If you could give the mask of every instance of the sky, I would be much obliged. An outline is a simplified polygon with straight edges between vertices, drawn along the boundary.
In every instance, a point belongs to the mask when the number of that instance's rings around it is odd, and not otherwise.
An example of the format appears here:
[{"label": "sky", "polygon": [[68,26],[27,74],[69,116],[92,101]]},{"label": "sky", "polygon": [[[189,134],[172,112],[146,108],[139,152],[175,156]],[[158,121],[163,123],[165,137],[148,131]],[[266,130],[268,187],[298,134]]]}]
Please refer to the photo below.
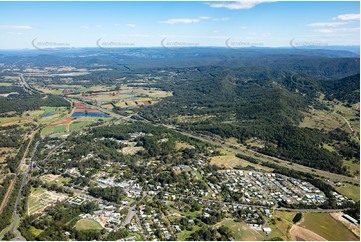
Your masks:
[{"label": "sky", "polygon": [[254,46],[265,47],[359,45],[360,39],[360,5],[359,1],[343,2],[283,2],[258,0],[231,2],[91,2],[0,2],[0,49],[36,49],[58,47],[95,47],[99,48],[122,47],[182,47],[217,46],[233,48]]}]

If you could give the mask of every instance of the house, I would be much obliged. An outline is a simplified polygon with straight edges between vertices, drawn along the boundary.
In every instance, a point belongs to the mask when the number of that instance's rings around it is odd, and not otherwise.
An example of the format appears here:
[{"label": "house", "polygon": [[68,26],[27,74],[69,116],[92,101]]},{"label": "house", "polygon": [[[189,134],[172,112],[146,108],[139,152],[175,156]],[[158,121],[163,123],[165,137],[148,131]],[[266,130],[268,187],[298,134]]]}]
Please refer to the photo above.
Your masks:
[{"label": "house", "polygon": [[271,234],[272,230],[272,229],[268,227],[265,227],[261,229],[268,235]]}]

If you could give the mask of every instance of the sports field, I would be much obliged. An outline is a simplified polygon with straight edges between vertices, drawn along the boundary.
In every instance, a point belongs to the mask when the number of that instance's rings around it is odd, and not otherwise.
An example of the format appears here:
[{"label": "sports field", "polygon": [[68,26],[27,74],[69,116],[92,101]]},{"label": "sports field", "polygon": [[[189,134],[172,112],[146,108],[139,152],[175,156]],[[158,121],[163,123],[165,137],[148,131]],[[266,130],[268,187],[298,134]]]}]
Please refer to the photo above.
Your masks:
[{"label": "sports field", "polygon": [[76,230],[101,230],[102,228],[102,226],[97,222],[93,220],[89,219],[80,219],[74,226]]}]

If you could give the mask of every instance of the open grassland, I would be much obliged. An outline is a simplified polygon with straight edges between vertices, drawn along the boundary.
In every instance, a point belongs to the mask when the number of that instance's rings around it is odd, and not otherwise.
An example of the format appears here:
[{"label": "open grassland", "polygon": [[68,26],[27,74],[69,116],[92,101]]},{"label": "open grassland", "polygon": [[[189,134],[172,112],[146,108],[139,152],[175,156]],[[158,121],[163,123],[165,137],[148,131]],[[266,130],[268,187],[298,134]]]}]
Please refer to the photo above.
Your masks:
[{"label": "open grassland", "polygon": [[246,144],[252,146],[250,147],[260,148],[261,148],[261,149],[265,147],[265,142],[261,140],[255,138],[251,138],[246,141],[245,142]]},{"label": "open grassland", "polygon": [[67,183],[72,179],[68,177],[66,178],[60,175],[47,174],[42,176],[41,175],[40,180],[41,180],[46,183],[50,185],[55,184],[59,185],[59,184],[63,185]]},{"label": "open grassland", "polygon": [[349,132],[347,125],[343,119],[338,115],[330,111],[320,110],[310,110],[310,111],[306,113],[306,112],[303,113],[304,117],[303,121],[301,122],[299,126],[302,127],[324,129],[328,131],[335,130],[333,129],[340,128]]},{"label": "open grassland", "polygon": [[93,220],[89,219],[81,219],[74,225],[75,229],[79,231],[80,230],[101,230],[102,228],[102,226],[97,222]]},{"label": "open grassland", "polygon": [[324,213],[307,213],[303,215],[303,220],[300,226],[314,232],[319,235],[328,240],[335,241],[355,241],[359,239],[340,222],[335,220],[330,214]]},{"label": "open grassland", "polygon": [[45,127],[43,130],[42,128],[41,134],[42,136],[50,134],[65,132],[67,131],[67,125],[60,125],[52,127],[51,126]]},{"label": "open grassland", "polygon": [[360,177],[360,163],[351,163],[353,162],[349,160],[345,160],[343,164],[347,167],[351,174],[358,178]]},{"label": "open grassland", "polygon": [[257,230],[251,228],[244,222],[236,222],[232,220],[225,220],[220,223],[220,225],[223,225],[229,228],[232,232],[234,240],[239,241],[261,241],[265,239],[265,238],[261,233],[263,232],[255,231]]},{"label": "open grassland", "polygon": [[135,146],[126,146],[128,147],[123,147],[121,150],[122,154],[127,155],[133,155],[140,151],[143,151],[144,149],[143,147]]},{"label": "open grassland", "polygon": [[346,103],[334,100],[334,101],[325,100],[323,93],[318,100],[329,108],[329,111],[323,110],[317,110],[313,109],[303,113],[304,115],[304,120],[300,124],[301,127],[306,127],[313,128],[324,129],[329,131],[334,129],[339,128],[351,134],[351,131],[345,120],[346,119],[350,124],[353,129],[358,135],[360,131],[359,126],[360,126],[359,115],[360,107],[360,103],[356,103],[350,107],[346,105]]},{"label": "open grassland", "polygon": [[280,211],[276,210],[275,212],[275,216],[278,218],[280,218],[287,221],[288,222],[293,223],[293,219],[297,213],[295,212]]},{"label": "open grassland", "polygon": [[0,126],[21,125],[20,126],[24,124],[30,123],[34,121],[34,118],[32,117],[21,117],[18,116],[14,117],[1,117],[0,120]]},{"label": "open grassland", "polygon": [[191,231],[185,230],[177,234],[177,240],[180,241],[186,241],[189,237],[190,239],[191,234],[201,229],[200,228],[199,226],[192,226],[192,230]]},{"label": "open grassland", "polygon": [[345,184],[345,186],[341,187],[337,187],[336,185],[335,189],[341,194],[342,194],[355,201],[360,201],[360,187],[358,186],[353,185],[349,184]]},{"label": "open grassland", "polygon": [[179,142],[177,141],[175,145],[175,147],[177,150],[186,149],[194,148],[193,146],[188,144],[189,143]]},{"label": "open grassland", "polygon": [[216,165],[220,167],[229,168],[233,168],[238,166],[245,167],[250,166],[267,171],[273,171],[273,169],[268,167],[263,166],[258,164],[254,164],[243,159],[239,158],[235,156],[235,153],[228,151],[222,148],[218,148],[217,151],[220,151],[221,155],[217,156],[212,156],[211,158],[211,162],[209,162],[213,165]]},{"label": "open grassland", "polygon": [[75,121],[71,123],[70,126],[70,131],[73,131],[82,129],[92,124],[94,122],[90,121]]},{"label": "open grassland", "polygon": [[0,82],[0,87],[3,86],[12,86],[13,84],[14,83],[6,82]]}]

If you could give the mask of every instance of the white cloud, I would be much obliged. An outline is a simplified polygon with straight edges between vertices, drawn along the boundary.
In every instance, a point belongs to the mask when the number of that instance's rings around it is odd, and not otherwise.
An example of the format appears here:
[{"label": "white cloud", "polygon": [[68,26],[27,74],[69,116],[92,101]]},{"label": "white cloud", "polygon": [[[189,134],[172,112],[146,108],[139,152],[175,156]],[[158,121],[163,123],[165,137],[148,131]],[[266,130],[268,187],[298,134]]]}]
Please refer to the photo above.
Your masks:
[{"label": "white cloud", "polygon": [[201,16],[197,18],[204,20],[208,20],[212,18],[211,17],[205,16]]},{"label": "white cloud", "polygon": [[28,30],[33,29],[33,27],[26,25],[0,25],[0,29],[17,29]]},{"label": "white cloud", "polygon": [[186,18],[188,19],[169,19],[165,21],[161,21],[160,23],[173,24],[187,24],[196,23],[200,21],[200,19],[192,19]]},{"label": "white cloud", "polygon": [[24,33],[18,32],[8,32],[5,34],[12,35],[21,35]]},{"label": "white cloud", "polygon": [[315,31],[322,33],[328,34],[341,33],[350,33],[359,32],[360,29],[358,28],[325,28],[321,29],[315,29]]},{"label": "white cloud", "polygon": [[96,25],[95,26],[95,27],[100,28],[103,26],[99,24],[98,24]]},{"label": "white cloud", "polygon": [[213,21],[225,21],[230,19],[228,18],[215,18],[207,16],[199,16],[201,17],[191,19],[187,18],[188,19],[167,19],[169,20],[159,22],[159,23],[176,24],[184,24],[197,23],[204,20]]},{"label": "white cloud", "polygon": [[359,21],[360,19],[360,14],[342,14],[344,15],[339,15],[338,14],[337,19],[345,21]]},{"label": "white cloud", "polygon": [[134,24],[126,24],[127,27],[130,27],[133,28],[137,26]]},{"label": "white cloud", "polygon": [[87,25],[81,25],[80,27],[84,29],[89,29],[91,27]]},{"label": "white cloud", "polygon": [[322,27],[336,27],[347,24],[347,22],[317,22],[319,23],[314,23],[308,24],[308,26],[317,28]]},{"label": "white cloud", "polygon": [[215,8],[225,8],[233,10],[244,9],[250,9],[254,7],[259,4],[267,2],[274,2],[274,0],[243,0],[241,1],[223,2],[216,2],[208,3],[209,6]]},{"label": "white cloud", "polygon": [[203,20],[220,21],[225,21],[230,19],[228,18],[215,18],[207,16],[201,16],[197,18]]}]

